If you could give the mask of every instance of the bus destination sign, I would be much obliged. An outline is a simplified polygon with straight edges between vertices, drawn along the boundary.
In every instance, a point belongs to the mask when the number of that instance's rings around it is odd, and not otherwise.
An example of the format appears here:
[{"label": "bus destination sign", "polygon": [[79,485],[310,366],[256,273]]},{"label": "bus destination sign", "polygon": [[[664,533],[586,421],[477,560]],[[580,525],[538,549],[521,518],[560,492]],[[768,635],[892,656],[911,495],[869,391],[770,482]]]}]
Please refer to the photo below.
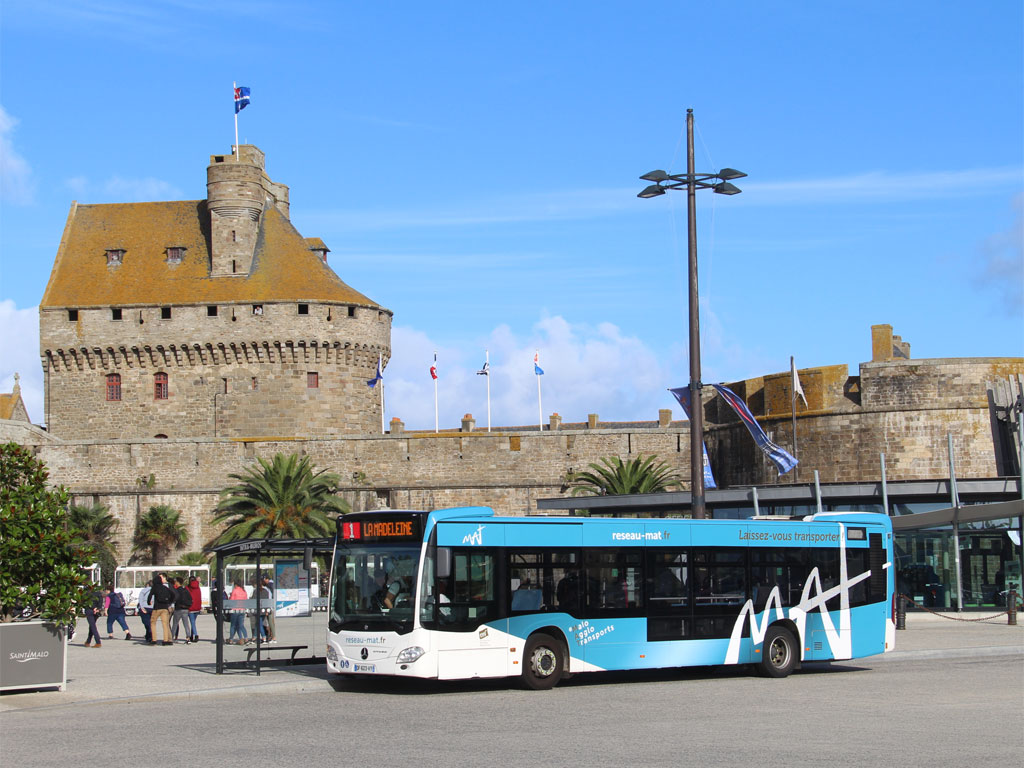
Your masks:
[{"label": "bus destination sign", "polygon": [[421,536],[420,517],[413,515],[363,518],[358,520],[339,520],[340,532],[340,538],[344,540],[381,541],[393,541],[397,540],[418,541]]}]

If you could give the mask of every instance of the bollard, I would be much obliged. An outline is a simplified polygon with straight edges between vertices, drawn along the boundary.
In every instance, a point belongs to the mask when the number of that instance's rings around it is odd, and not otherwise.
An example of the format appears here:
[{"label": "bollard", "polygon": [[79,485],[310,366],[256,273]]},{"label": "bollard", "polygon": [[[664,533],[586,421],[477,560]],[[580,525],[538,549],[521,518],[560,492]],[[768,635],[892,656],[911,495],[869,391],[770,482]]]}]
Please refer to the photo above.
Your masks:
[{"label": "bollard", "polygon": [[905,597],[901,594],[897,596],[896,609],[896,630],[906,630],[906,610]]},{"label": "bollard", "polygon": [[1015,589],[1011,589],[1008,594],[1008,609],[1007,613],[1008,617],[1008,626],[1017,626],[1017,594]]}]

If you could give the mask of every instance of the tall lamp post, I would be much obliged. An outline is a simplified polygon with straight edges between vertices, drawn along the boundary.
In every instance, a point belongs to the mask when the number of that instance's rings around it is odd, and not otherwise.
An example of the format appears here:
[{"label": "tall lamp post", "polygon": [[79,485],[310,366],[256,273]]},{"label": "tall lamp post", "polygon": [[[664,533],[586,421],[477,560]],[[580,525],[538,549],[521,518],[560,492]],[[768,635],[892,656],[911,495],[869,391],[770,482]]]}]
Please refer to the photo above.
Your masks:
[{"label": "tall lamp post", "polygon": [[639,193],[638,197],[646,199],[663,195],[668,190],[686,189],[688,197],[688,277],[689,311],[690,408],[691,504],[692,514],[695,519],[706,519],[705,490],[703,460],[703,414],[701,393],[702,387],[701,376],[696,233],[696,205],[695,194],[697,189],[712,189],[716,194],[735,195],[742,191],[729,182],[748,175],[734,169],[725,168],[716,173],[696,173],[694,165],[693,110],[688,108],[686,117],[687,137],[687,174],[671,175],[662,170],[656,170],[639,177],[654,183]]}]

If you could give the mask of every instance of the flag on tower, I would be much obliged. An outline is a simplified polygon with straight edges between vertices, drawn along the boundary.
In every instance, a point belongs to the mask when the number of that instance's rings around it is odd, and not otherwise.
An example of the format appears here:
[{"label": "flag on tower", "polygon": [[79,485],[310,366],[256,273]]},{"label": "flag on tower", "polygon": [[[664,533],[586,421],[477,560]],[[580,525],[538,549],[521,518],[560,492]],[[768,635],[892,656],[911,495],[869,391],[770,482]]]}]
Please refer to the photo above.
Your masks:
[{"label": "flag on tower", "polygon": [[798,460],[776,444],[769,438],[750,411],[745,402],[725,386],[718,384],[711,384],[718,393],[732,408],[746,427],[760,449],[776,466],[780,474],[785,474],[797,466]]},{"label": "flag on tower", "polygon": [[478,376],[479,375],[489,376],[489,361],[485,361],[485,362],[482,368],[476,372]]},{"label": "flag on tower", "polygon": [[367,385],[371,388],[375,387],[377,383],[382,381],[381,358],[379,355],[376,371],[375,377],[372,379],[367,381]]},{"label": "flag on tower", "polygon": [[438,380],[437,367],[437,356],[435,352],[434,357],[434,361],[430,368],[430,374],[433,380]]},{"label": "flag on tower", "polygon": [[803,402],[806,409],[807,406],[807,400],[801,385],[795,364],[795,359],[791,355],[791,367],[792,389],[794,396],[799,396]]},{"label": "flag on tower", "polygon": [[544,371],[539,365],[539,351],[535,353],[534,359],[535,375],[539,376],[544,375]]},{"label": "flag on tower", "polygon": [[236,86],[234,89],[234,99],[235,113],[236,115],[250,103],[250,87],[240,87]]}]

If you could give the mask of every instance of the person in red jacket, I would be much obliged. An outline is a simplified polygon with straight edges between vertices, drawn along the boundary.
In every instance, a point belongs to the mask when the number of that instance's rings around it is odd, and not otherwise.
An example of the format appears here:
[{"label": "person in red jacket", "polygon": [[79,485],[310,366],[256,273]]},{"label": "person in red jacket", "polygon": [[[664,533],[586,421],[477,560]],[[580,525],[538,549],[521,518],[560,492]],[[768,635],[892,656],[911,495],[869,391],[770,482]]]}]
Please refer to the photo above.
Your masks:
[{"label": "person in red jacket", "polygon": [[200,583],[194,575],[189,580],[187,588],[191,597],[191,604],[189,613],[190,627],[191,633],[188,640],[193,643],[198,642],[199,638],[197,633],[196,620],[202,609],[202,599]]}]

